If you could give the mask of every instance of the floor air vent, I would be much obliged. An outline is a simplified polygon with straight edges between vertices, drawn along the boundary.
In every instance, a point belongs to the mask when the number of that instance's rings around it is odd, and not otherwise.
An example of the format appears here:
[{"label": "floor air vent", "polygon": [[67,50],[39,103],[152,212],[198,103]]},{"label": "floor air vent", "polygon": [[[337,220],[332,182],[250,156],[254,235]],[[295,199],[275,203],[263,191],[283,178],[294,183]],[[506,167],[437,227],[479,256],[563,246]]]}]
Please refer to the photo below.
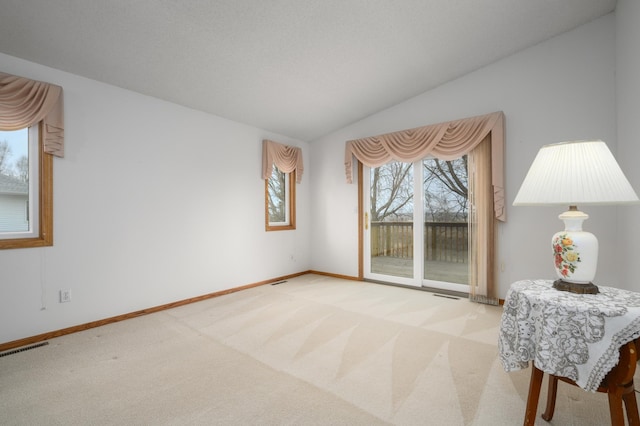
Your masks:
[{"label": "floor air vent", "polygon": [[499,299],[491,297],[480,295],[476,295],[469,298],[473,302],[485,304],[490,305],[499,306]]},{"label": "floor air vent", "polygon": [[432,295],[439,297],[441,297],[456,300],[460,300],[460,298],[455,296],[440,294],[435,293]]},{"label": "floor air vent", "polygon": [[22,352],[40,347],[45,346],[49,344],[48,342],[42,342],[37,344],[36,344],[9,351],[1,353],[0,352],[0,357],[4,357],[10,355]]},{"label": "floor air vent", "polygon": [[282,281],[277,282],[270,284],[272,285],[276,285],[288,282],[285,280]]}]

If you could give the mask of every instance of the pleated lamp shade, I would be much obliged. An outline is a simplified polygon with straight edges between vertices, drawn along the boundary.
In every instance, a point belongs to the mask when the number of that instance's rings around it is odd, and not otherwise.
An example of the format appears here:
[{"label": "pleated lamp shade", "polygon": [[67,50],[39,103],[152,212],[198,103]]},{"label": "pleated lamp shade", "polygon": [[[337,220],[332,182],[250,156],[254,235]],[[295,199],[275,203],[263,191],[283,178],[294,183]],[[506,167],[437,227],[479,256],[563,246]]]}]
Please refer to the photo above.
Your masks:
[{"label": "pleated lamp shade", "polygon": [[556,273],[559,279],[554,282],[554,288],[563,291],[592,294],[599,293],[598,288],[592,282],[596,272],[598,252],[598,241],[594,235],[582,230],[582,222],[589,216],[578,210],[577,205],[609,205],[636,204],[640,201],[609,149],[602,140],[565,142],[543,146],[538,153],[525,178],[513,204],[515,206],[534,206],[557,205],[569,206],[569,210],[558,216],[565,222],[565,229],[552,237],[552,252]]},{"label": "pleated lamp shade", "polygon": [[606,144],[600,140],[593,141],[578,141],[557,143],[543,146],[538,153],[527,174],[513,204],[515,206],[570,205],[591,205],[636,204],[639,199]]}]

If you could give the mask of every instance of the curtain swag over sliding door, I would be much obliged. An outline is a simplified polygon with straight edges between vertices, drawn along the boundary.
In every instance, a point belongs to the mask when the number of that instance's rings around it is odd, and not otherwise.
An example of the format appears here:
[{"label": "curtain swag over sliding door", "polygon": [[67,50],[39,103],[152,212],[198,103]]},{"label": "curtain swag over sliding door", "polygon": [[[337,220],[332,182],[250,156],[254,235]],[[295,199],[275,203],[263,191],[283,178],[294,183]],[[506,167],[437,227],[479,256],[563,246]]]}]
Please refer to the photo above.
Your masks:
[{"label": "curtain swag over sliding door", "polygon": [[298,147],[287,146],[267,139],[263,141],[263,169],[262,176],[265,180],[270,178],[272,173],[274,163],[280,171],[287,173],[296,171],[296,182],[301,183],[303,172],[303,164],[302,149]]},{"label": "curtain swag over sliding door", "polygon": [[368,167],[378,167],[391,161],[398,161],[411,163],[432,156],[442,160],[452,160],[468,154],[470,159],[469,184],[470,213],[469,217],[470,237],[470,297],[475,300],[493,303],[497,300],[494,282],[495,259],[494,234],[494,220],[506,221],[504,182],[504,112],[499,111],[493,113],[354,140],[347,141],[345,149],[345,167],[347,183],[352,183],[353,157]]},{"label": "curtain swag over sliding door", "polygon": [[347,141],[345,153],[345,166],[347,183],[352,183],[353,155],[367,167],[378,167],[391,161],[412,162],[421,160],[430,155],[442,160],[452,160],[468,153],[482,142],[487,135],[491,135],[491,157],[492,167],[491,171],[494,196],[494,209],[496,219],[505,221],[504,194],[504,113],[500,111],[489,114],[452,121],[359,139]]},{"label": "curtain swag over sliding door", "polygon": [[59,157],[64,157],[64,125],[63,102],[63,91],[62,87],[0,72],[0,130],[11,131],[29,127],[43,121],[43,136],[44,152]]}]

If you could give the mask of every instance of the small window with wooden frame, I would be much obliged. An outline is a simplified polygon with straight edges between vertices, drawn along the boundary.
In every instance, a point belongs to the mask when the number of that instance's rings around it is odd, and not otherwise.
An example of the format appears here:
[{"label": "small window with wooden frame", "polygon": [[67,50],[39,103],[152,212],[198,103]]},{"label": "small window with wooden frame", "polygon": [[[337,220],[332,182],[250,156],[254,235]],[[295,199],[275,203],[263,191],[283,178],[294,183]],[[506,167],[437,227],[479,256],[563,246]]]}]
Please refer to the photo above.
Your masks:
[{"label": "small window with wooden frame", "polygon": [[[3,164],[0,171],[0,249],[40,247],[53,245],[53,157],[44,152],[43,141],[42,122],[23,130],[11,132],[0,132],[0,148],[4,147]],[[11,162],[12,144],[16,155],[23,146],[25,153],[17,158],[13,164]],[[24,204],[24,208],[19,208],[23,213],[20,218],[15,213],[18,204]]]},{"label": "small window with wooden frame", "polygon": [[40,247],[53,245],[53,156],[64,157],[64,128],[63,89],[59,86],[0,72],[0,152],[0,200],[0,249]]},{"label": "small window with wooden frame", "polygon": [[265,180],[265,227],[266,231],[290,230],[296,229],[296,211],[295,207],[296,203],[295,190],[296,187],[295,170],[289,173],[282,172],[274,165],[272,171],[271,176]]}]

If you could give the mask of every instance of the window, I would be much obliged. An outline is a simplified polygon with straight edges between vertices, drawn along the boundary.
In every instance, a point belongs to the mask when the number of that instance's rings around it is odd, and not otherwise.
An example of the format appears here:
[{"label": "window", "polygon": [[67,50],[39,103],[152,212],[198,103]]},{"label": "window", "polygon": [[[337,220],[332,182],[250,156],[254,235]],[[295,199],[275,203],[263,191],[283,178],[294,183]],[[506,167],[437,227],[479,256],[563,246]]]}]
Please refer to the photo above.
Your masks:
[{"label": "window", "polygon": [[296,212],[295,208],[296,200],[295,196],[296,186],[301,180],[303,171],[303,161],[301,148],[284,145],[264,138],[263,142],[262,177],[265,181],[265,231],[286,230],[296,230]]},{"label": "window", "polygon": [[[52,178],[53,156],[64,157],[64,122],[63,89],[59,86],[0,72],[0,129],[6,138],[12,138],[17,135],[13,132],[18,131],[18,141],[15,147],[17,158],[7,162],[3,176],[5,183],[3,193],[5,215],[0,217],[5,222],[6,230],[0,232],[0,249],[53,246],[53,185]],[[18,205],[23,213],[22,224],[9,212],[11,204]],[[19,132],[26,132],[26,148],[24,133]],[[13,196],[18,196],[8,201]]]},{"label": "window", "polygon": [[366,168],[367,173],[363,177],[363,204],[368,216],[364,234],[364,278],[380,281],[406,285],[428,287],[469,293],[469,282],[468,183],[467,155],[455,159],[446,161],[431,157],[411,163],[391,161],[375,168]]},{"label": "window", "polygon": [[[366,167],[377,167],[393,160],[412,163],[430,155],[449,161],[463,155],[467,155],[468,170],[467,174],[469,233],[469,287],[471,300],[489,303],[497,302],[495,280],[495,221],[505,221],[504,197],[504,112],[498,112],[375,136],[347,141],[345,148],[345,170],[348,184],[352,182],[352,162],[354,156]],[[360,223],[365,229],[369,225],[368,212],[362,209],[368,197],[362,195],[362,183],[359,183],[360,213]],[[360,241],[359,254],[360,263],[359,276],[363,277],[363,230],[361,225],[359,234]],[[358,172],[362,182],[362,167],[358,166]],[[421,218],[414,222],[423,223]],[[416,195],[423,191],[414,191]]]},{"label": "window", "polygon": [[295,171],[288,173],[281,172],[274,164],[271,176],[265,180],[265,227],[267,231],[284,230],[296,229],[295,216]]},{"label": "window", "polygon": [[53,244],[52,197],[52,156],[44,153],[42,138],[41,123],[30,127],[14,131],[0,131],[0,249],[49,246]]}]

